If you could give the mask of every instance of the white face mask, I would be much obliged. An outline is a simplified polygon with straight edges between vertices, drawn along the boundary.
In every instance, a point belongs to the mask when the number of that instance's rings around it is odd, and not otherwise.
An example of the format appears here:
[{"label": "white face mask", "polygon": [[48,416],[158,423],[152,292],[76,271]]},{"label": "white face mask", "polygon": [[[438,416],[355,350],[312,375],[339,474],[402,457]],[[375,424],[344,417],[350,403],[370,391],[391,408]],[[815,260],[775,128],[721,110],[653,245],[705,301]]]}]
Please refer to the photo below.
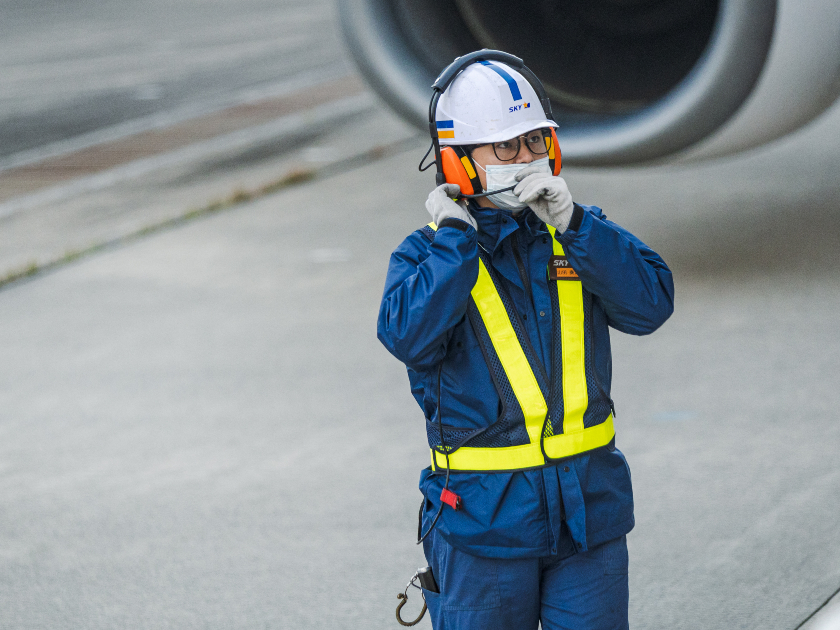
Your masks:
[{"label": "white face mask", "polygon": [[[549,174],[549,159],[546,157],[529,163],[518,164],[488,165],[486,169],[476,164],[480,168],[486,172],[487,190],[496,190],[516,185],[515,176],[525,168],[536,165]],[[487,199],[494,203],[497,207],[509,210],[516,213],[524,209],[527,205],[519,201],[518,196],[510,190],[505,192],[488,195]]]}]

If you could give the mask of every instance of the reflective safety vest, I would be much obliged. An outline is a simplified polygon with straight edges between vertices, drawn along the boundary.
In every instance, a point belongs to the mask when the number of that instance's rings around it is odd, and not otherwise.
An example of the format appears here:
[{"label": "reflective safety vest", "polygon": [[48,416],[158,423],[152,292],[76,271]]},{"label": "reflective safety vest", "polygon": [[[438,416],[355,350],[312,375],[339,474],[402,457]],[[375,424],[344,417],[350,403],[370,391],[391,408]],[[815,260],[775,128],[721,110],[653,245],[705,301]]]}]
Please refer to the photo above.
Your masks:
[{"label": "reflective safety vest", "polygon": [[[483,250],[479,248],[479,274],[472,291],[467,313],[502,403],[502,412],[495,422],[484,428],[467,430],[443,425],[443,440],[440,435],[440,425],[434,420],[427,421],[427,431],[432,452],[432,468],[456,471],[511,471],[538,467],[608,445],[614,438],[612,402],[599,381],[591,360],[592,297],[568,263],[562,246],[554,237],[556,228],[548,226],[553,241],[553,254],[548,267],[550,293],[553,301],[552,362],[549,375],[538,359],[511,299]],[[422,230],[432,241],[437,227],[431,223]]]}]

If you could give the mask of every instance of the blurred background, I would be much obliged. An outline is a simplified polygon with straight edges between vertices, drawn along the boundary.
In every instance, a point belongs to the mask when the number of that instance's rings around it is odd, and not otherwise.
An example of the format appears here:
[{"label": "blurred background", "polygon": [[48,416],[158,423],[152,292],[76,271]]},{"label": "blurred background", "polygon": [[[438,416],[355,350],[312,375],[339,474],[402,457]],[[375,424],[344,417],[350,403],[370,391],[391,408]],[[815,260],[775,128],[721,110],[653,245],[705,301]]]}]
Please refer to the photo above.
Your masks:
[{"label": "blurred background", "polygon": [[631,626],[655,629],[736,628],[784,630],[838,628],[840,576],[840,423],[832,416],[840,404],[840,145],[840,8],[827,1],[536,0],[509,4],[394,0],[237,0],[0,2],[0,518],[0,628],[395,628],[396,595],[424,560],[415,545],[419,470],[429,463],[422,413],[410,396],[404,367],[376,341],[375,324],[389,254],[407,234],[429,221],[423,203],[435,180],[415,167],[430,143],[422,121],[436,73],[456,55],[488,45],[520,55],[547,83],[562,130],[563,174],[576,201],[599,206],[663,255],[676,274],[676,312],[651,338],[613,334],[617,441],[633,472],[637,525],[631,536]]}]

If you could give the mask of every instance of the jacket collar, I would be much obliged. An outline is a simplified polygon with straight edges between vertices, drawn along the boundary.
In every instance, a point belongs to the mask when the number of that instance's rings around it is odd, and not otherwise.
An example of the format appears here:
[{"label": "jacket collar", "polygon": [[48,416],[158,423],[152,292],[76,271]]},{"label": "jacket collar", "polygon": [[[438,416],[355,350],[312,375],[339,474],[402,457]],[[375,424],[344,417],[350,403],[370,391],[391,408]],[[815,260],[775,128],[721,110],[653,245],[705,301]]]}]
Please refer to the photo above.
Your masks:
[{"label": "jacket collar", "polygon": [[544,235],[547,231],[544,223],[528,208],[515,215],[510,211],[496,208],[486,208],[478,206],[474,200],[470,200],[468,208],[478,225],[478,242],[487,252],[494,253],[499,248],[503,240],[515,231],[519,230],[519,238],[529,242],[540,236]]}]

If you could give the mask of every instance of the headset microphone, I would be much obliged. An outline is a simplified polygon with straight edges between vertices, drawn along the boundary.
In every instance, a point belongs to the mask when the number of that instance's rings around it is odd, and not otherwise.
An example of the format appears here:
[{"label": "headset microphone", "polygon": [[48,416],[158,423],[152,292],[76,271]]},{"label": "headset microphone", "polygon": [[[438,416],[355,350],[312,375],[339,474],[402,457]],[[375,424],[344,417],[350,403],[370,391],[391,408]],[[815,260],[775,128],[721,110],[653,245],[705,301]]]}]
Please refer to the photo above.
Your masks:
[{"label": "headset microphone", "polygon": [[496,194],[513,190],[516,186],[515,185],[504,188],[492,191],[475,194],[459,194],[456,199],[467,198],[475,198],[484,197]]}]

